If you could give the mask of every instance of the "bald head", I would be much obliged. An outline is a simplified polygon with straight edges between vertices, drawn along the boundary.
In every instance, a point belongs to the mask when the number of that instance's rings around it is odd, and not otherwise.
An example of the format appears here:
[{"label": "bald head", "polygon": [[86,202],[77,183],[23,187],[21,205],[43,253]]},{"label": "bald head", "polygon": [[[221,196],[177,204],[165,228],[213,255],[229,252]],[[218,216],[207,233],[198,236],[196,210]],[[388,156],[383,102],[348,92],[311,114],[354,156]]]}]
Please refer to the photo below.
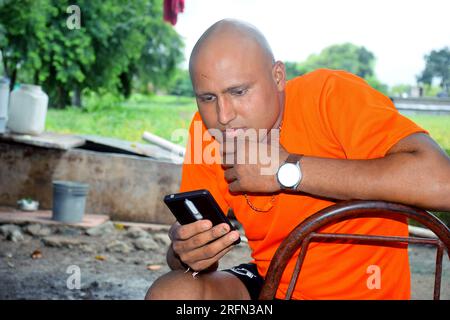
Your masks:
[{"label": "bald head", "polygon": [[267,41],[262,33],[257,28],[250,24],[238,20],[230,19],[225,19],[217,22],[207,29],[199,39],[193,49],[190,57],[189,66],[189,70],[192,78],[197,62],[200,56],[206,52],[215,52],[219,51],[225,54],[234,54],[232,52],[243,51],[255,58],[255,54],[261,57],[262,62],[271,66],[275,61],[272,51]]}]

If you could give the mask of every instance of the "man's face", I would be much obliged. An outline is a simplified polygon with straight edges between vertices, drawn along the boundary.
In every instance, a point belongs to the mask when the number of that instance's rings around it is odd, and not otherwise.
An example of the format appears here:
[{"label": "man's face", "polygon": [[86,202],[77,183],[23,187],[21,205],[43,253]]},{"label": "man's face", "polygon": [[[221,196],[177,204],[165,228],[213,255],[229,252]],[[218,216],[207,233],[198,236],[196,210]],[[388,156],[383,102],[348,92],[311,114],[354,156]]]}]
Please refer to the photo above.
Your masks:
[{"label": "man's face", "polygon": [[282,94],[284,90],[284,65],[280,62],[273,64],[261,51],[255,44],[249,43],[240,44],[240,48],[236,49],[227,45],[227,40],[213,45],[209,45],[199,53],[194,64],[192,78],[200,115],[208,129],[217,129],[223,131],[224,138],[231,138],[236,134],[235,129],[272,129],[281,119],[283,104]]}]

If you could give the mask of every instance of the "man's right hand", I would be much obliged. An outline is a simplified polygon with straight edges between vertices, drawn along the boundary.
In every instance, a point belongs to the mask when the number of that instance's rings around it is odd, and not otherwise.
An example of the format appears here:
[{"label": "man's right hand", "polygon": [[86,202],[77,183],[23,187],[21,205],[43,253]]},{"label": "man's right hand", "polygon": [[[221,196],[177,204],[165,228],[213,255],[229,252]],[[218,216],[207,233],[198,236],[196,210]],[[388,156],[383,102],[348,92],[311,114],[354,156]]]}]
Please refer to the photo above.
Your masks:
[{"label": "man's right hand", "polygon": [[173,224],[169,231],[169,236],[172,242],[172,249],[177,258],[182,262],[190,267],[194,271],[202,271],[217,263],[219,259],[232,249],[232,245],[239,237],[238,231],[234,230],[230,232],[230,228],[228,224],[224,223],[217,225],[213,227],[211,221],[207,220],[200,220],[193,223],[181,225],[177,222]]}]

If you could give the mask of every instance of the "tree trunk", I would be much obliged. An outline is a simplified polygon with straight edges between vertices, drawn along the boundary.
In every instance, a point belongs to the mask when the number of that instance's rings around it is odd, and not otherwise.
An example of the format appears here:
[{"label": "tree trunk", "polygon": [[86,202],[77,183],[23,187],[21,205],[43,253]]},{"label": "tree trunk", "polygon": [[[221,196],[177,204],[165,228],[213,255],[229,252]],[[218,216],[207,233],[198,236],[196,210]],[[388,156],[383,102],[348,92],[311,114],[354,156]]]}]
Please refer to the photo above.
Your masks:
[{"label": "tree trunk", "polygon": [[58,95],[57,104],[57,108],[63,109],[70,104],[70,98],[69,93],[64,87],[60,86],[58,88]]},{"label": "tree trunk", "polygon": [[124,72],[120,74],[121,87],[121,91],[124,96],[126,99],[130,97],[132,88],[132,75],[133,74]]},{"label": "tree trunk", "polygon": [[49,106],[56,109],[63,109],[67,106],[70,105],[71,101],[69,93],[65,88],[59,85],[57,87],[53,87],[53,89],[48,88],[47,92],[49,96]]},{"label": "tree trunk", "polygon": [[[10,81],[10,91],[12,91],[15,85],[16,80],[17,76],[17,63],[14,63],[14,60],[9,60],[4,56],[2,56],[3,68],[6,75],[6,77],[8,77]],[[11,64],[11,69],[10,67]],[[11,70],[12,67],[12,72]]]},{"label": "tree trunk", "polygon": [[72,101],[72,105],[79,107],[82,107],[81,95],[81,91],[78,85],[76,85],[74,89]]},{"label": "tree trunk", "polygon": [[14,68],[11,75],[10,82],[10,90],[11,92],[14,88],[16,82],[17,76],[17,68]]},{"label": "tree trunk", "polygon": [[33,80],[35,85],[40,85],[39,82],[39,76],[40,72],[38,71],[37,70],[34,74],[34,80]]}]

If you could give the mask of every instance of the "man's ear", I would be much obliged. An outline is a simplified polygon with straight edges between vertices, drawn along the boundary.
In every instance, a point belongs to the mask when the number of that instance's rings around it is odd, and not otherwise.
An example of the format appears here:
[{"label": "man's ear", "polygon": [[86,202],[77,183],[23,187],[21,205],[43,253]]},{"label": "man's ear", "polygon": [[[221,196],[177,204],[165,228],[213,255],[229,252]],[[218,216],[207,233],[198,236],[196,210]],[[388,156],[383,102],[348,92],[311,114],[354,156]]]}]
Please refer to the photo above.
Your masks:
[{"label": "man's ear", "polygon": [[284,63],[280,61],[276,61],[273,66],[272,71],[272,75],[278,90],[279,91],[284,91],[285,86],[286,82],[286,74],[285,67]]}]

